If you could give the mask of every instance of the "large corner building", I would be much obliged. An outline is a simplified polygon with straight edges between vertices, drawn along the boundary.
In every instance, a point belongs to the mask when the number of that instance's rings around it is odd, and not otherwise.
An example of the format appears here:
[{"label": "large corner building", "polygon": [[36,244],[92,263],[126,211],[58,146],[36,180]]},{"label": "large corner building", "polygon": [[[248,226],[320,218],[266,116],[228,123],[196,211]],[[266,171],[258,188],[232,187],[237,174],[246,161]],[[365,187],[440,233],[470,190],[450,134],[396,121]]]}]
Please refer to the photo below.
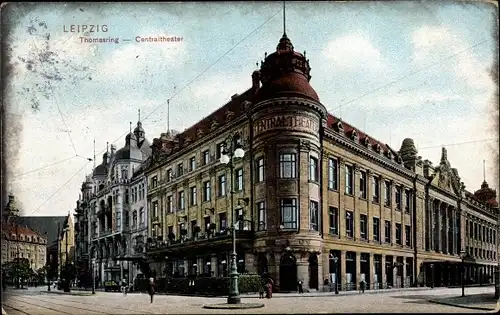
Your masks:
[{"label": "large corner building", "polygon": [[[462,257],[466,265],[466,278],[471,282],[489,282],[497,264],[497,235],[499,211],[495,193],[486,182],[474,193],[466,190],[457,170],[449,163],[446,148],[435,165],[419,156],[412,139],[405,139],[399,149],[392,148],[328,113],[309,81],[311,69],[306,55],[296,52],[289,38],[284,33],[274,53],[267,55],[259,70],[252,73],[252,86],[244,93],[234,95],[230,101],[203,120],[176,136],[168,132],[153,140],[151,156],[143,163],[145,180],[147,184],[146,225],[148,229],[145,254],[156,278],[192,276],[227,276],[232,247],[229,226],[237,218],[237,264],[239,273],[269,273],[279,291],[295,290],[297,280],[302,279],[307,290],[321,290],[326,282],[339,284],[340,290],[350,290],[363,279],[373,288],[418,285],[450,285],[460,283]],[[100,236],[91,240],[99,248],[119,236],[100,234],[115,228],[116,215],[109,214],[116,190],[107,188],[94,189],[96,205],[92,217],[107,218],[88,225]],[[232,175],[229,166],[219,162],[227,138],[232,136],[245,152],[244,158],[234,160]],[[125,191],[118,190],[119,200]],[[132,223],[138,217],[130,217]]]}]

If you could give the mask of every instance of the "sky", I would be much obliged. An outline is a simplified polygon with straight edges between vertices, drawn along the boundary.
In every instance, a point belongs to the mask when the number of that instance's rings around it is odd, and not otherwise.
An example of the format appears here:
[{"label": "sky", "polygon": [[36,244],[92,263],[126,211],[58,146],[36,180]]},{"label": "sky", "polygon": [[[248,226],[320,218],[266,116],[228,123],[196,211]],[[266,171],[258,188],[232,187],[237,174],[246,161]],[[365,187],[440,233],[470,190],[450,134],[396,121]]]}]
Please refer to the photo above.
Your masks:
[{"label": "sky", "polygon": [[[84,176],[92,172],[95,138],[98,165],[109,141],[119,148],[123,147],[130,122],[136,125],[139,108],[147,139],[151,140],[167,130],[168,120],[172,129],[182,131],[229,101],[232,95],[243,92],[251,86],[251,75],[266,53],[273,53],[283,33],[283,7],[281,2],[218,3],[161,3],[37,4],[9,3],[6,34],[8,74],[4,78],[7,84],[5,98],[8,135],[8,188],[16,197],[22,215],[64,215],[74,210]],[[485,3],[421,2],[291,2],[286,4],[286,32],[297,51],[305,51],[311,66],[311,83],[329,112],[398,150],[404,138],[413,138],[420,155],[438,165],[443,144],[447,149],[451,165],[457,169],[468,190],[478,190],[483,180],[483,159],[486,166],[486,179],[493,188],[498,187],[498,118],[498,85],[491,75],[496,63],[498,40],[496,7]],[[73,25],[107,25],[107,32],[79,33],[66,32]],[[135,41],[137,36],[175,36],[183,39],[177,42],[147,43]],[[118,43],[84,43],[81,37],[118,38]]]}]

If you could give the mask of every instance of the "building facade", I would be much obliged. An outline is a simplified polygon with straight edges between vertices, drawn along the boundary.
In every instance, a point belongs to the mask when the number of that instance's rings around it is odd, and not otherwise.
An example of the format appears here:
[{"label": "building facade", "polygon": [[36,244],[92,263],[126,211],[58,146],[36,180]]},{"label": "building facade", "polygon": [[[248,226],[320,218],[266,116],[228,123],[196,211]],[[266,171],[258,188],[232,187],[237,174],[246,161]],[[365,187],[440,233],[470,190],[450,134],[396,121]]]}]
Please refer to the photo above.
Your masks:
[{"label": "building facade", "polygon": [[[230,101],[199,123],[177,135],[168,132],[153,141],[151,158],[144,163],[144,173],[147,180],[148,237],[146,241],[147,255],[155,277],[180,277],[188,275],[226,276],[232,247],[229,226],[237,220],[237,264],[239,273],[269,273],[279,291],[294,291],[300,278],[308,290],[321,290],[326,281],[336,283],[343,291],[353,288],[363,279],[372,288],[422,284],[444,285],[459,281],[461,272],[457,267],[465,250],[470,250],[466,260],[470,281],[480,281],[474,275],[491,275],[497,260],[498,205],[495,192],[486,187],[475,193],[468,192],[448,160],[445,147],[439,165],[435,167],[419,156],[412,139],[405,139],[399,151],[375,139],[328,113],[310,83],[310,65],[304,54],[297,53],[285,33],[273,54],[267,55],[259,70],[252,73],[252,87],[240,95],[234,95]],[[233,170],[218,160],[229,147],[231,142],[245,150],[245,157],[231,161]]]},{"label": "building facade", "polygon": [[60,275],[66,264],[75,264],[75,253],[76,249],[75,244],[75,225],[74,225],[72,216],[69,212],[62,225],[63,226],[59,226],[59,239],[57,249],[58,247],[58,274]]},{"label": "building facade", "polygon": [[[141,165],[151,154],[150,142],[145,138],[145,132],[139,120],[136,128],[126,136],[125,146],[117,151],[115,146],[111,144],[110,151],[104,153],[102,163],[94,168],[92,175],[87,177],[81,188],[81,195],[77,203],[76,218],[78,244],[77,249],[78,264],[81,271],[80,277],[86,281],[87,285],[91,284],[93,274],[96,281],[96,286],[102,286],[107,281],[119,282],[125,278],[130,279],[139,273],[138,269],[140,265],[134,262],[134,256],[137,252],[139,246],[131,246],[135,241],[140,240],[138,236],[146,230],[144,201],[146,192],[145,185],[142,181]],[[142,215],[142,220],[137,218]]]},{"label": "building facade", "polygon": [[17,210],[15,207],[15,199],[14,195],[10,194],[8,203],[3,212],[2,233],[2,250],[1,252],[2,264],[22,259],[26,259],[29,263],[31,269],[36,271],[46,266],[47,240],[44,236],[34,231],[25,225],[21,225],[13,220],[12,214],[17,214]]}]

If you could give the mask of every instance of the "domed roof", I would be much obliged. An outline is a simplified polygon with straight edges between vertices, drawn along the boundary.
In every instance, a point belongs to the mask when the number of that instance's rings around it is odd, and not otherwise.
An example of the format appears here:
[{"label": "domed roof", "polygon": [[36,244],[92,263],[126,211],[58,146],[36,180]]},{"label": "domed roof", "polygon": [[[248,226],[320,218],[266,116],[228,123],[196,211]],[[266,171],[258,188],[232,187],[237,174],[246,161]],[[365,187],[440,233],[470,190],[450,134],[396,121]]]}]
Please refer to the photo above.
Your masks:
[{"label": "domed roof", "polygon": [[311,79],[309,62],[303,54],[294,51],[294,47],[285,33],[277,46],[275,52],[266,57],[261,66],[260,75],[262,86],[258,91],[256,96],[258,100],[284,96],[291,96],[295,95],[301,97],[305,97],[313,100],[319,102],[319,98],[316,92],[309,83],[310,77]]},{"label": "domed roof", "polygon": [[126,142],[124,147],[118,150],[115,154],[114,159],[115,161],[120,160],[130,160],[128,159],[142,160],[142,154],[141,150],[137,147],[135,135],[133,133],[129,133],[126,137]]},{"label": "domed roof", "polygon": [[486,181],[483,181],[483,182],[480,189],[475,192],[474,195],[480,199],[485,200],[483,201],[488,201],[491,199],[495,199],[496,197],[496,191],[493,189],[491,189]]},{"label": "domed roof", "polygon": [[95,168],[93,172],[93,176],[103,176],[107,175],[108,171],[108,169],[106,163],[108,155],[108,153],[107,152],[103,154],[103,162]]},{"label": "domed roof", "polygon": [[139,121],[138,120],[136,128],[134,129],[134,133],[140,132],[144,132],[144,130],[142,126],[142,123]]}]

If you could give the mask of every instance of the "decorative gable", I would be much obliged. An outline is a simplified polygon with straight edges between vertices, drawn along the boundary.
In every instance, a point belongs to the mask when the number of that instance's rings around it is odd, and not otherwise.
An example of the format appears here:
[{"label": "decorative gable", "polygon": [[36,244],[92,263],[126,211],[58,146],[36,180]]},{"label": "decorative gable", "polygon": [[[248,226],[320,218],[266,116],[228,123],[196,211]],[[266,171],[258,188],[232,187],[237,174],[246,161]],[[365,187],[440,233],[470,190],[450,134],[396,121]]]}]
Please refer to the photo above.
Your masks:
[{"label": "decorative gable", "polygon": [[201,128],[197,130],[196,133],[198,138],[199,138],[203,137],[204,133],[202,129]]},{"label": "decorative gable", "polygon": [[452,168],[447,158],[447,152],[446,148],[442,148],[442,153],[440,165],[436,167],[434,175],[431,184],[440,188],[444,190],[455,194],[460,197],[461,193],[462,187],[458,174],[458,170]]},{"label": "decorative gable", "polygon": [[226,111],[225,116],[224,114],[225,119],[227,122],[231,121],[234,117],[234,112],[230,111]]},{"label": "decorative gable", "polygon": [[213,131],[218,128],[219,124],[215,119],[214,119],[211,124],[210,126],[210,130]]}]

